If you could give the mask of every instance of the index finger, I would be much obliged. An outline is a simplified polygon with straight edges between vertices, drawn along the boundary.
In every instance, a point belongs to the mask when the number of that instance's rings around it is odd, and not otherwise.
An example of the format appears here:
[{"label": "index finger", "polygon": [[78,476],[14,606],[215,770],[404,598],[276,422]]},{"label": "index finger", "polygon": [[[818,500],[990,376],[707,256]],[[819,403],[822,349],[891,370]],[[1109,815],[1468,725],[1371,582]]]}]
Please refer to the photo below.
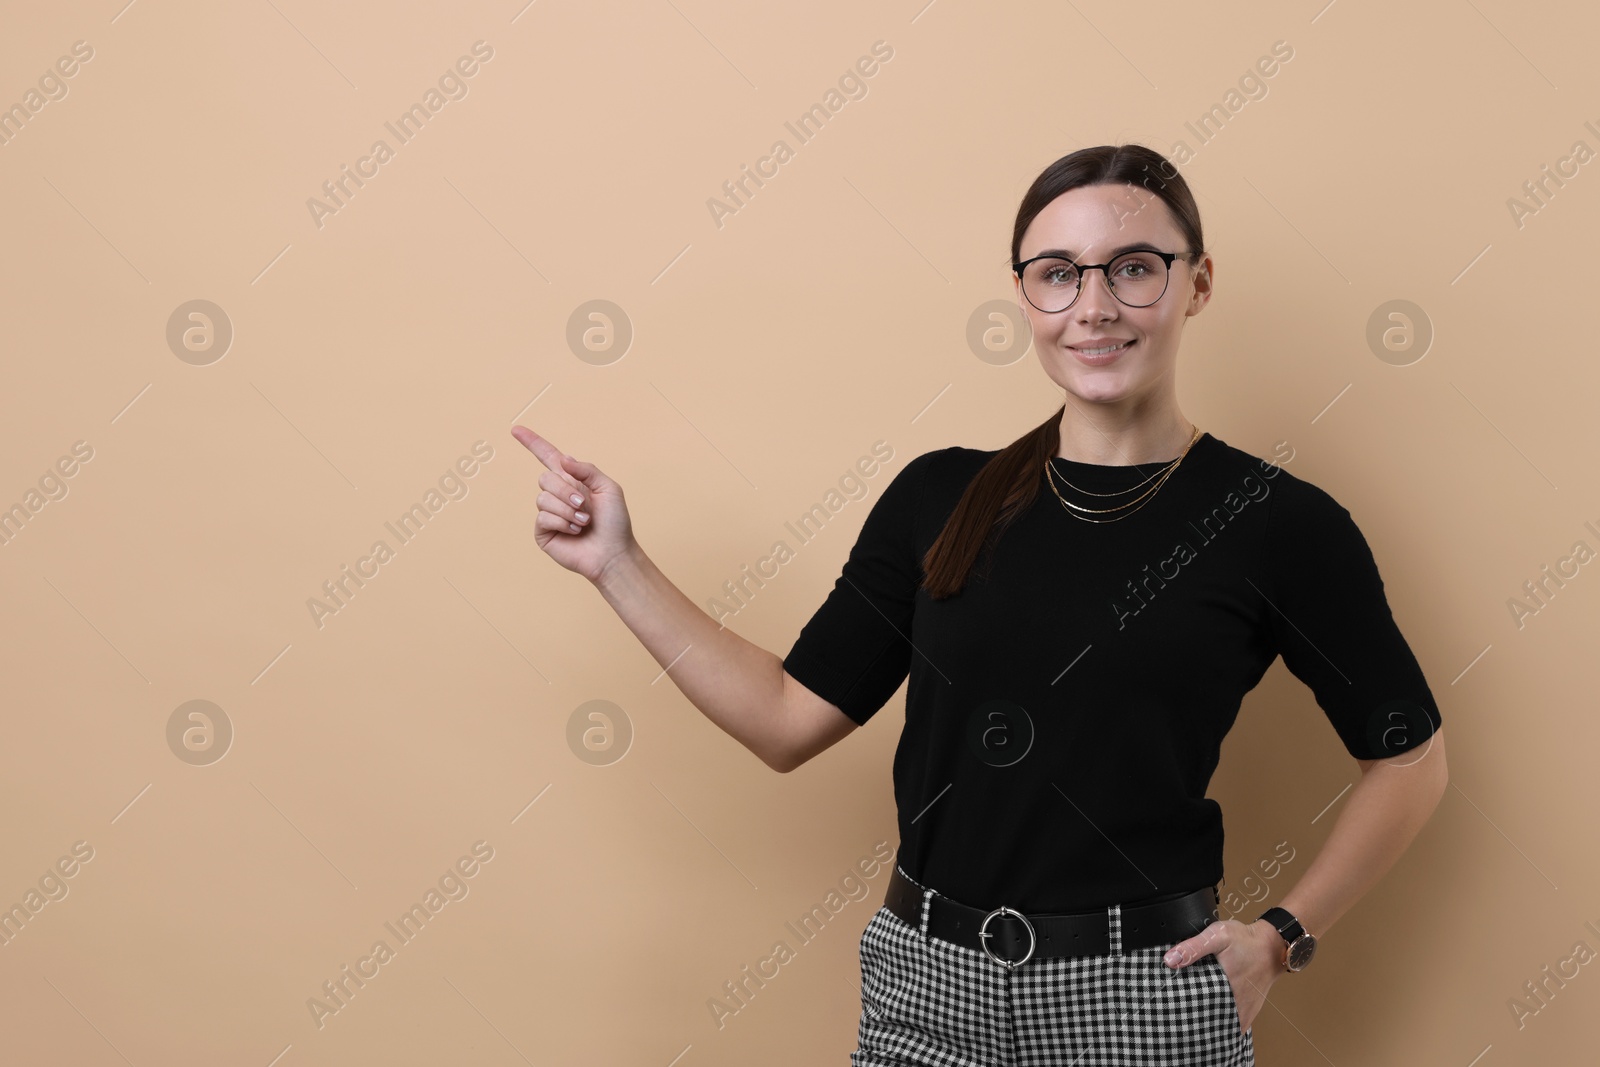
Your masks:
[{"label": "index finger", "polygon": [[530,429],[520,425],[514,425],[511,431],[512,435],[540,460],[549,469],[564,478],[575,487],[580,487],[580,482],[565,470],[561,461],[563,453],[550,442]]}]

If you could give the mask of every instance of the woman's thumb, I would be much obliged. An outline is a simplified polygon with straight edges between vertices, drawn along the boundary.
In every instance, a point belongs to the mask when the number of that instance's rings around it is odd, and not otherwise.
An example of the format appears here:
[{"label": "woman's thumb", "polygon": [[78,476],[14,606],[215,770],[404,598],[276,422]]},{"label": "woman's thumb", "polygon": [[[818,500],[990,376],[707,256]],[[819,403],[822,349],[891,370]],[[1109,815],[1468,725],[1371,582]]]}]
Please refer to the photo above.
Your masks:
[{"label": "woman's thumb", "polygon": [[568,454],[562,454],[562,461],[563,469],[592,489],[598,488],[601,482],[605,477],[598,467],[591,463],[579,460]]}]

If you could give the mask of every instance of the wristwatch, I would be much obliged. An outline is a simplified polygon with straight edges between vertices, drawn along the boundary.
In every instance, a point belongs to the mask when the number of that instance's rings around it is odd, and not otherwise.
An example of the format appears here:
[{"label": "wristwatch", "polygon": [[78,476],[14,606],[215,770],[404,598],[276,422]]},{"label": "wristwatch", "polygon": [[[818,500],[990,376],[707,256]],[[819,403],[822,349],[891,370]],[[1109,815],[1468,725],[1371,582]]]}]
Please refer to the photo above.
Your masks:
[{"label": "wristwatch", "polygon": [[1272,907],[1263,912],[1258,921],[1265,918],[1287,943],[1283,960],[1285,967],[1292,972],[1302,971],[1309,963],[1315,952],[1317,941],[1290,912],[1280,907]]}]

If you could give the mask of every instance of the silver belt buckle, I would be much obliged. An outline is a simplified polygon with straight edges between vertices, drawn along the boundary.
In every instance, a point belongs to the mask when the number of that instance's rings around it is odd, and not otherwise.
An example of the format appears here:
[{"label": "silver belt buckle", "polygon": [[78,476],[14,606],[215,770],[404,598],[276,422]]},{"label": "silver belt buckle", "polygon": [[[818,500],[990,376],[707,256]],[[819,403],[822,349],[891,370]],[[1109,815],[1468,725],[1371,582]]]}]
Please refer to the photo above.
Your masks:
[{"label": "silver belt buckle", "polygon": [[[1027,962],[1034,953],[1036,946],[1036,936],[1032,925],[1022,913],[1006,906],[1001,906],[990,912],[983,920],[978,934],[981,946],[991,959],[1009,969],[1013,969]],[[1002,914],[1011,915],[1021,920],[1029,934],[1030,942],[1029,949],[1022,959],[1015,961],[1004,959],[995,955],[988,946],[988,939],[993,936],[987,929],[989,923],[994,917]]]}]

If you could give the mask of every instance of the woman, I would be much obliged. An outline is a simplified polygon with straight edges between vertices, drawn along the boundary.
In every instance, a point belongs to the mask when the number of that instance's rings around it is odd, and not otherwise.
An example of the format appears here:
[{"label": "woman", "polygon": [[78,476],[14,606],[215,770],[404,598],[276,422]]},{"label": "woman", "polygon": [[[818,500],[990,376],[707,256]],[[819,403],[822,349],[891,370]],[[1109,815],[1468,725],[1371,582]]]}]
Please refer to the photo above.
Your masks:
[{"label": "woman", "polygon": [[[1348,512],[1324,491],[1197,428],[1178,409],[1175,366],[1183,325],[1210,301],[1215,270],[1188,185],[1160,154],[1136,145],[1075,151],[1044,170],[1022,200],[1011,241],[1014,284],[1041,362],[1066,399],[1049,419],[1002,450],[953,446],[915,456],[884,486],[833,589],[782,661],[718,625],[670,583],[635,543],[619,485],[521,426],[512,432],[543,461],[536,540],[559,564],[587,576],[698,709],[778,771],[789,772],[865,723],[908,678],[905,729],[893,763],[901,846],[885,902],[861,935],[862,1009],[854,1064],[1254,1064],[1253,1024],[1274,981],[1307,965],[1318,940],[1395,861],[1439,802],[1446,779],[1441,716],[1420,667],[1392,618],[1370,549]],[[1218,915],[1223,848],[1221,810],[1204,793],[1242,699],[1278,656],[1308,686],[1362,772],[1322,849],[1275,906],[1243,920]]]}]

